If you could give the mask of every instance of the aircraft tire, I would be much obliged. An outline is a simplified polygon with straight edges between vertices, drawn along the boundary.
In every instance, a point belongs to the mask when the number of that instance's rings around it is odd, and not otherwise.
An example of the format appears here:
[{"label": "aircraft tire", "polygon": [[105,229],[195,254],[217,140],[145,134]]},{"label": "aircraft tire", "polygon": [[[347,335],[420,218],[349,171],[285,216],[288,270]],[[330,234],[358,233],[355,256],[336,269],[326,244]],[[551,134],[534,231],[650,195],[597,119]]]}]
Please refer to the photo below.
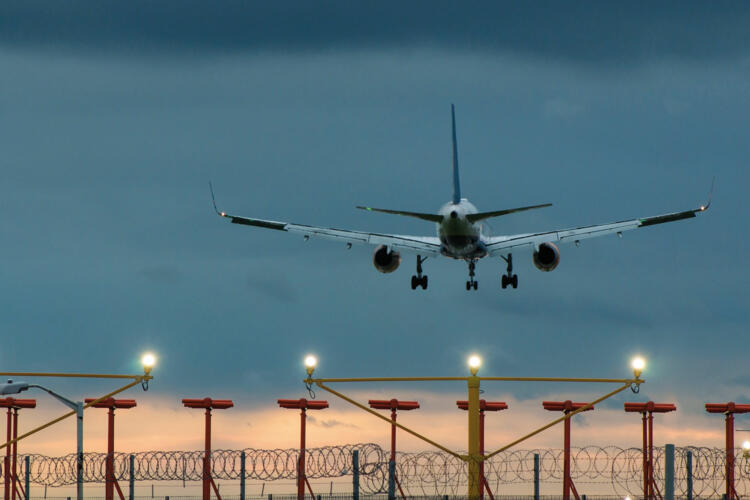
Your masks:
[{"label": "aircraft tire", "polygon": [[411,279],[411,286],[412,290],[415,290],[417,287],[417,277],[413,275]]}]

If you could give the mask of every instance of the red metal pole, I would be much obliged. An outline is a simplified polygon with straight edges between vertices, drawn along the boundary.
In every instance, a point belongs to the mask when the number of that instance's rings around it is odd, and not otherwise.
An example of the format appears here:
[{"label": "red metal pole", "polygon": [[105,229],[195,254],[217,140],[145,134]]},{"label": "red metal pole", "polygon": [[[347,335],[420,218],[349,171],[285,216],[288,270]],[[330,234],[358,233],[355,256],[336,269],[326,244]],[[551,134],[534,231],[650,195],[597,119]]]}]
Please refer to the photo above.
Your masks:
[{"label": "red metal pole", "polygon": [[108,443],[107,448],[106,471],[105,494],[105,500],[114,500],[114,415],[115,417],[114,407],[110,407],[108,413]]},{"label": "red metal pole", "polygon": [[643,442],[643,486],[644,498],[648,499],[649,474],[648,447],[648,443],[647,418],[647,412],[644,411],[642,414],[643,434],[642,438]]},{"label": "red metal pole", "polygon": [[[11,484],[12,490],[12,496],[13,500],[16,500],[17,466],[17,440],[13,445],[12,457],[13,455],[12,464]],[[13,440],[17,439],[18,433],[18,408],[13,408]]]},{"label": "red metal pole", "polygon": [[[9,445],[6,449],[6,453],[4,469],[4,481],[5,487],[4,496],[5,500],[10,500],[10,490],[11,486],[10,481],[10,462],[11,448]],[[7,414],[7,437],[6,442],[10,442],[12,438],[12,419],[11,414],[12,410],[11,407],[8,407]]]},{"label": "red metal pole", "polygon": [[[563,490],[563,500],[569,500],[571,487],[570,482],[570,443],[571,419],[569,418],[564,420],[564,467]],[[566,410],[565,413],[566,415],[570,412]]]},{"label": "red metal pole", "polygon": [[305,494],[305,458],[306,436],[306,409],[301,407],[301,414],[300,451],[298,469],[298,487],[297,496],[298,500],[304,500]]},{"label": "red metal pole", "polygon": [[391,428],[391,456],[390,461],[395,463],[396,459],[396,425],[395,425],[397,417],[397,413],[395,407],[391,412],[391,419],[392,423]]},{"label": "red metal pole", "polygon": [[211,408],[207,407],[205,411],[205,451],[203,477],[203,500],[210,500],[210,478],[211,468],[210,464],[211,446]]},{"label": "red metal pole", "polygon": [[726,497],[730,500],[735,498],[734,491],[734,413],[728,413],[726,417]]},{"label": "red metal pole", "polygon": [[648,467],[649,471],[649,499],[654,498],[654,474],[653,451],[653,412],[649,411],[648,414],[648,431],[649,463]]}]

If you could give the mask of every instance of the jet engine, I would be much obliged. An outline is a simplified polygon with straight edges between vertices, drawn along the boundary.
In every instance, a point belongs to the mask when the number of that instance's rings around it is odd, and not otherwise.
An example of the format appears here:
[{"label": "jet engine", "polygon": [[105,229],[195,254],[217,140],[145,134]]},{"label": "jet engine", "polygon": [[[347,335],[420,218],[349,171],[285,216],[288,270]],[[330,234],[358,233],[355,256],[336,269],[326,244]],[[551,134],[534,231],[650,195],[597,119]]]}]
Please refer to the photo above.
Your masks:
[{"label": "jet engine", "polygon": [[401,262],[401,257],[399,252],[391,250],[390,251],[386,245],[379,245],[375,250],[373,256],[373,265],[380,273],[390,273],[396,270],[399,266]]},{"label": "jet engine", "polygon": [[552,271],[558,266],[560,259],[560,253],[558,247],[551,243],[541,243],[533,254],[533,264],[540,270],[546,272]]}]

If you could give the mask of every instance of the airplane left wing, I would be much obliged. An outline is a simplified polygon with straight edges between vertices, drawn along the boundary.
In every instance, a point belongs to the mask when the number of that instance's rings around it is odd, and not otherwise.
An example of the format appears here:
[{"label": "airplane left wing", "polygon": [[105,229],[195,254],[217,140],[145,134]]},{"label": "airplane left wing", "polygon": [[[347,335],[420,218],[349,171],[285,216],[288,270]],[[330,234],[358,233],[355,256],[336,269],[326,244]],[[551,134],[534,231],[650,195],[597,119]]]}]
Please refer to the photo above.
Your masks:
[{"label": "airplane left wing", "polygon": [[504,255],[522,247],[533,247],[546,242],[556,243],[577,242],[584,239],[613,234],[620,234],[624,231],[670,222],[691,218],[708,209],[710,200],[707,204],[696,209],[637,219],[628,220],[605,224],[586,226],[577,228],[546,232],[493,237],[489,238],[487,249],[490,256]]},{"label": "airplane left wing", "polygon": [[313,226],[238,216],[219,211],[216,207],[212,186],[211,189],[212,198],[216,212],[222,217],[230,219],[232,223],[295,233],[303,235],[305,239],[316,238],[338,241],[345,243],[352,244],[385,245],[393,249],[412,252],[422,255],[439,255],[441,246],[438,237],[432,237],[384,234]]}]

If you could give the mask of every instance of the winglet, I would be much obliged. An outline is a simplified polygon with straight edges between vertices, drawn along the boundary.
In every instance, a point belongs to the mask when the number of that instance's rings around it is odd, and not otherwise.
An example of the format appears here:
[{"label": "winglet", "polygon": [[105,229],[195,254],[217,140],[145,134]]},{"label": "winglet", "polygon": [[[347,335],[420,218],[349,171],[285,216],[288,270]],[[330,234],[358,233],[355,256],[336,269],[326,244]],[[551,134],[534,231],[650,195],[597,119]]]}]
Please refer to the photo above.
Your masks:
[{"label": "winglet", "polygon": [[227,213],[223,212],[220,212],[217,207],[216,203],[213,189],[211,180],[210,182],[209,180],[209,185],[213,206],[213,207],[216,213],[220,216],[225,217]]},{"label": "winglet", "polygon": [[708,200],[706,204],[700,206],[700,211],[707,211],[711,204],[715,181],[715,175],[712,179],[711,189],[710,190]]},{"label": "winglet", "polygon": [[461,199],[461,195],[459,175],[458,155],[457,146],[455,115],[455,111],[454,104],[451,104],[452,141],[452,155],[453,177],[453,203],[456,204],[460,203]]}]

